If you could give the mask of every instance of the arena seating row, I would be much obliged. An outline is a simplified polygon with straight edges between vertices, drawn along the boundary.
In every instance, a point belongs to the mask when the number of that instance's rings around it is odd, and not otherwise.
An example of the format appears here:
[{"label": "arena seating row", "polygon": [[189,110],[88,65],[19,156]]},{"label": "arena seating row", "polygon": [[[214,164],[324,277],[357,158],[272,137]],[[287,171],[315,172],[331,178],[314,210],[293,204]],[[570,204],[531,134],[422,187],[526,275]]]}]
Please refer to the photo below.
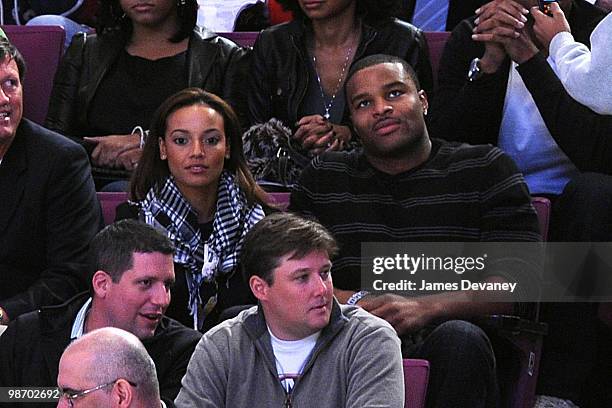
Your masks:
[{"label": "arena seating row", "polygon": [[[20,49],[28,65],[27,78],[24,85],[24,115],[37,123],[43,123],[46,115],[54,76],[61,56],[64,32],[60,27],[31,26],[4,26],[3,28],[13,43]],[[498,325],[501,331],[505,331],[519,352],[519,365],[517,369],[517,381],[513,384],[509,393],[512,407],[526,407],[532,405],[541,347],[542,327],[537,323],[533,326],[526,325],[524,321],[492,317],[493,325]],[[407,400],[406,407],[423,407],[427,385],[428,363],[423,360],[408,360],[404,361]],[[127,199],[126,193],[98,193],[106,223],[114,221],[116,206]],[[449,33],[426,33],[430,49],[430,55],[433,71],[437,72],[439,60]],[[548,230],[550,201],[535,197],[533,202],[538,212],[540,227],[544,234]],[[222,33],[227,37],[244,46],[252,46],[258,33]],[[272,199],[285,209],[289,198],[289,193],[271,193]]]}]

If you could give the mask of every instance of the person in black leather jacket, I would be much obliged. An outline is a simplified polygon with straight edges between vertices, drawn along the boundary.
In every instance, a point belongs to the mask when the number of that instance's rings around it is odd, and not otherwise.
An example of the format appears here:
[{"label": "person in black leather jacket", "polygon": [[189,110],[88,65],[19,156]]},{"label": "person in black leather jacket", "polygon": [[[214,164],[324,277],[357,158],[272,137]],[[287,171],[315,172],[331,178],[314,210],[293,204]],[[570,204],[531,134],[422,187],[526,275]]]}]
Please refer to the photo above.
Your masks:
[{"label": "person in black leather jacket", "polygon": [[126,179],[140,158],[141,131],[132,132],[139,125],[143,131],[148,129],[151,116],[160,103],[173,93],[190,86],[201,87],[224,98],[239,112],[243,111],[241,104],[243,100],[237,76],[243,75],[248,66],[246,50],[204,28],[196,26],[197,6],[196,0],[163,0],[152,5],[136,3],[125,0],[103,0],[101,5],[97,35],[82,33],[74,38],[61,63],[55,78],[45,126],[74,139],[88,148],[99,188],[108,180]]},{"label": "person in black leather jacket", "polygon": [[296,17],[294,21],[269,28],[261,32],[254,47],[251,63],[251,87],[248,98],[248,111],[251,124],[263,123],[274,117],[293,129],[295,139],[314,155],[326,150],[341,150],[353,139],[341,84],[351,64],[363,57],[374,54],[390,54],[406,59],[414,68],[425,91],[431,92],[433,82],[428,50],[423,33],[415,27],[392,17],[399,4],[396,0],[332,0],[324,2],[306,2],[302,0],[281,0],[280,4],[293,12]]}]

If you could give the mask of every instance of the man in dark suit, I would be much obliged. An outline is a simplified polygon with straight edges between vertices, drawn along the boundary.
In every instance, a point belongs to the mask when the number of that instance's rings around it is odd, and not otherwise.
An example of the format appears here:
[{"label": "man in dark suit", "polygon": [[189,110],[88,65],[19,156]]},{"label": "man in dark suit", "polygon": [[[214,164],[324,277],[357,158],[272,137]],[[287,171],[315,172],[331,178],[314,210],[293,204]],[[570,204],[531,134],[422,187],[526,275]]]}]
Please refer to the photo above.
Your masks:
[{"label": "man in dark suit", "polygon": [[26,64],[17,49],[4,38],[0,36],[0,324],[4,324],[22,314],[36,309],[42,306],[61,303],[86,288],[86,255],[89,242],[102,225],[102,218],[93,183],[87,156],[82,147],[62,136],[52,132],[22,117],[23,105],[22,82]]},{"label": "man in dark suit", "polygon": [[190,358],[201,336],[199,332],[188,328],[163,315],[170,301],[170,289],[175,279],[173,260],[174,247],[169,239],[152,227],[134,220],[123,220],[106,227],[91,242],[92,275],[90,294],[84,293],[59,306],[47,307],[21,316],[10,323],[8,328],[0,337],[0,387],[50,387],[56,384],[60,359],[65,348],[74,340],[97,329],[105,327],[116,327],[136,335],[142,342],[155,364],[160,386],[161,397],[167,405],[171,405],[178,392]]}]

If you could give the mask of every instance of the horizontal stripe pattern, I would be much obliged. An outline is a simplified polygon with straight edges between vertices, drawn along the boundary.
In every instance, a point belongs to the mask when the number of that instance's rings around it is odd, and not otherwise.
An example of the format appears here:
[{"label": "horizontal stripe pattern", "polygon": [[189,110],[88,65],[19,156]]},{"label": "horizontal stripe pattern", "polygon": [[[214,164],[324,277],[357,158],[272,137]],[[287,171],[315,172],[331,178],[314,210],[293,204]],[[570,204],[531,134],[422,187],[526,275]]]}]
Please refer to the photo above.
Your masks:
[{"label": "horizontal stripe pattern", "polygon": [[331,231],[340,244],[340,252],[333,269],[335,285],[340,288],[357,289],[360,285],[360,255],[362,242],[432,241],[437,242],[454,241],[523,242],[540,240],[536,214],[523,178],[510,158],[497,148],[487,145],[473,146],[434,140],[431,158],[419,168],[393,176],[379,172],[371,167],[361,152],[333,152],[318,157],[304,170],[300,181],[292,192],[290,209],[303,215],[317,219]]}]

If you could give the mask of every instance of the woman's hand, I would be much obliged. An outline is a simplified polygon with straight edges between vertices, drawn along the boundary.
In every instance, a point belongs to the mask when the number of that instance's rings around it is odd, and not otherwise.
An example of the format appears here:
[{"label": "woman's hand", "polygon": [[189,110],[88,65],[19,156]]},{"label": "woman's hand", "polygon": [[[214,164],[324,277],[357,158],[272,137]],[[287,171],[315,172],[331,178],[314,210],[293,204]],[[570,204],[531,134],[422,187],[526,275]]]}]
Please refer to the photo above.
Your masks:
[{"label": "woman's hand", "polygon": [[301,143],[304,149],[309,150],[313,156],[328,150],[341,150],[350,140],[352,136],[349,127],[335,124],[330,122],[320,115],[310,115],[302,118],[297,122],[298,128],[293,137]]}]

